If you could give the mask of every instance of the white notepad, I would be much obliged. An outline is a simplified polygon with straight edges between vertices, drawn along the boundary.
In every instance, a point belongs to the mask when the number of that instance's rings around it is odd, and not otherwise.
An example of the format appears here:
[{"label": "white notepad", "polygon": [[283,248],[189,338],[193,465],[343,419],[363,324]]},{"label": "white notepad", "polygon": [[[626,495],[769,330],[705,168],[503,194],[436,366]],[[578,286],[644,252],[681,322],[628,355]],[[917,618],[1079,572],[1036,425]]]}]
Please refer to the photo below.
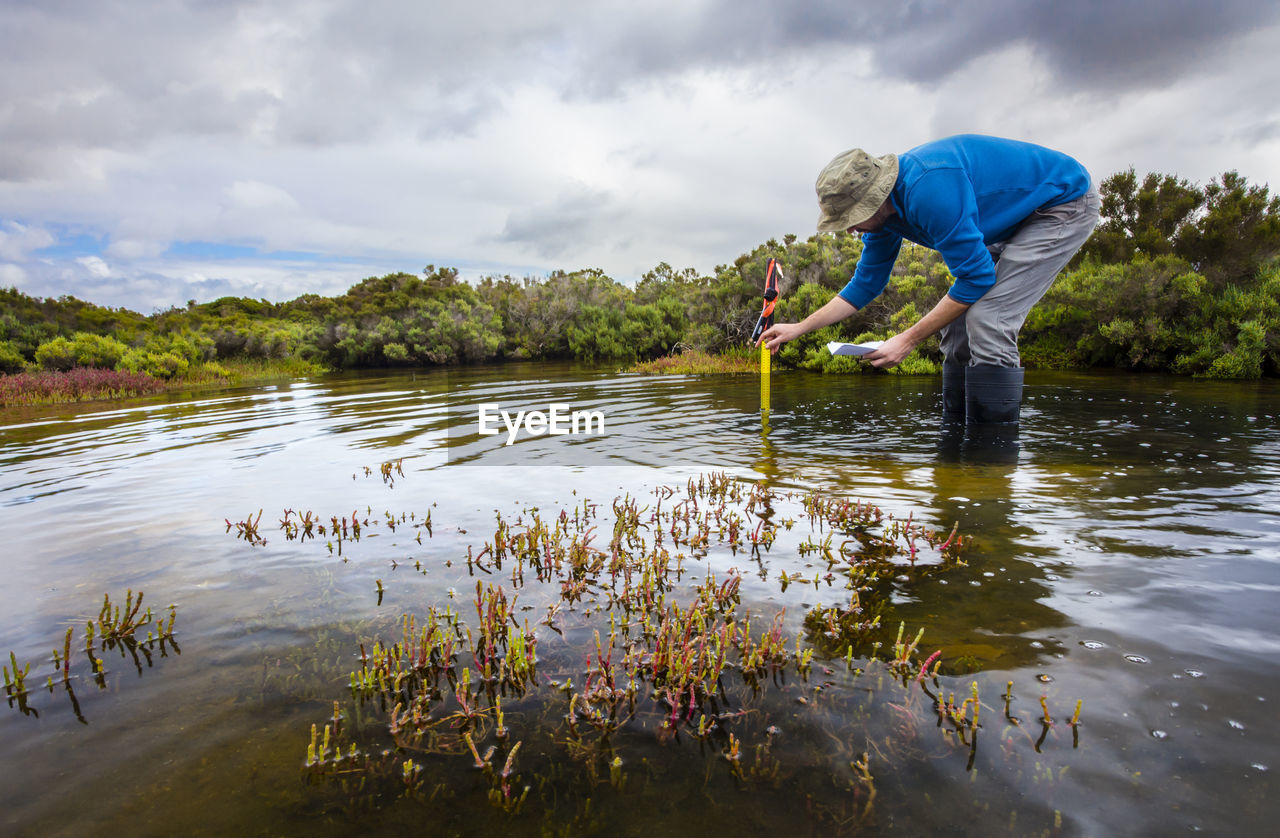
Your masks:
[{"label": "white notepad", "polygon": [[858,344],[845,343],[832,341],[827,344],[827,348],[832,355],[839,355],[860,356],[868,354],[879,348],[884,341],[874,341]]}]

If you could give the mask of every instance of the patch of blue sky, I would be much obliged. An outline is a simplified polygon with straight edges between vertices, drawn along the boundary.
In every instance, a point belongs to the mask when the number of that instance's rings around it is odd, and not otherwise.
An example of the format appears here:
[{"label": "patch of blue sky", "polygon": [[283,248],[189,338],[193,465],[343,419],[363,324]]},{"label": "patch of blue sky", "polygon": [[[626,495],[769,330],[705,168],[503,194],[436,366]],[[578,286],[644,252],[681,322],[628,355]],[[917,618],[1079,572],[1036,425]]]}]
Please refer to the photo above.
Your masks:
[{"label": "patch of blue sky", "polygon": [[351,257],[306,251],[281,250],[275,251],[265,251],[256,246],[240,244],[199,240],[172,241],[162,256],[169,258],[178,258],[202,261],[228,261],[249,259],[275,261],[325,263],[337,263],[353,261]]},{"label": "patch of blue sky", "polygon": [[[483,259],[434,259],[395,253],[370,253],[338,254],[301,250],[266,250],[259,245],[249,243],[192,239],[171,241],[159,257],[163,260],[183,260],[189,262],[227,263],[238,262],[283,263],[341,266],[345,264],[359,265],[366,269],[411,272],[430,262],[441,267],[459,268],[465,278],[477,279],[481,276],[498,276],[502,275],[544,277],[549,274],[545,267],[533,265],[498,263]],[[89,231],[83,226],[46,224],[44,228],[56,238],[55,243],[33,252],[36,257],[52,261],[72,260],[85,257],[100,257],[110,259],[106,254],[112,239],[109,234]]]},{"label": "patch of blue sky", "polygon": [[[289,262],[336,263],[356,261],[352,258],[314,252],[295,250],[264,251],[257,246],[233,243],[198,240],[172,241],[164,252],[162,257],[206,261],[259,260]],[[103,257],[110,243],[110,236],[103,233],[88,232],[78,227],[44,224],[44,228],[55,238],[55,243],[32,252],[38,258],[58,261],[92,256]]]},{"label": "patch of blue sky", "polygon": [[106,235],[86,232],[79,228],[59,227],[52,225],[44,225],[45,229],[55,238],[55,243],[32,252],[38,258],[54,260],[71,259],[89,256],[101,256],[109,242]]}]

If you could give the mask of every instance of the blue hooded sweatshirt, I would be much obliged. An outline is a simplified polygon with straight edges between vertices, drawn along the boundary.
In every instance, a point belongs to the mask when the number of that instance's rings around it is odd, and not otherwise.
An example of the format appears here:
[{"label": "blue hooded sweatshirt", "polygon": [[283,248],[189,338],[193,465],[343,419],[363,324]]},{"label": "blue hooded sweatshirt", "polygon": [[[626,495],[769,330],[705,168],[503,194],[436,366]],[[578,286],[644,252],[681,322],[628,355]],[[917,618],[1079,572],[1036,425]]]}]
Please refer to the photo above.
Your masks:
[{"label": "blue hooded sweatshirt", "polygon": [[904,238],[939,251],[956,280],[948,293],[955,301],[970,304],[982,297],[996,281],[994,263],[985,246],[1007,240],[1033,211],[1069,202],[1084,195],[1092,185],[1089,173],[1080,163],[1065,154],[1028,143],[978,135],[958,135],[916,147],[898,156],[899,172],[890,197],[897,214],[886,221],[882,230],[862,235],[863,250],[853,277],[838,295],[860,310],[884,290]]}]

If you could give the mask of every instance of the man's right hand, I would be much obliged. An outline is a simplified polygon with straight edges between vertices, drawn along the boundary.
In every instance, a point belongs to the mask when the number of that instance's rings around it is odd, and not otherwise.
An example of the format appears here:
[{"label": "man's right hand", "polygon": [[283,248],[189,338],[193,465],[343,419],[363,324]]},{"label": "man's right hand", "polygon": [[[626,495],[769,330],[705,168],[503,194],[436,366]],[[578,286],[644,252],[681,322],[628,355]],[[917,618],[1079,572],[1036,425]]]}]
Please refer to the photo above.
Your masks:
[{"label": "man's right hand", "polygon": [[777,323],[764,331],[756,342],[757,347],[763,342],[772,354],[776,354],[782,345],[806,333],[806,329],[802,328],[802,324],[790,323]]},{"label": "man's right hand", "polygon": [[858,309],[837,295],[820,309],[807,317],[801,323],[778,323],[765,330],[757,340],[755,346],[765,344],[770,351],[775,354],[783,344],[812,331],[840,321],[854,314]]}]

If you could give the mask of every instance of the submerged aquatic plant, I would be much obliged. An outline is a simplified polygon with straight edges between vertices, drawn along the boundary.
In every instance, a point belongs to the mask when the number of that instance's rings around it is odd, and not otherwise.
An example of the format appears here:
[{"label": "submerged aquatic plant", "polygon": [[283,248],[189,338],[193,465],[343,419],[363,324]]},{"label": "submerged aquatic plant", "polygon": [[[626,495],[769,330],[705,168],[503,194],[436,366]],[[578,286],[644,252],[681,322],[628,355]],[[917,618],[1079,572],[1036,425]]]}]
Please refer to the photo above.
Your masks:
[{"label": "submerged aquatic plant", "polygon": [[245,520],[233,523],[229,519],[225,519],[227,533],[234,527],[238,537],[256,546],[266,545],[266,540],[258,533],[258,526],[261,520],[263,510],[259,509],[256,519],[251,513]]},{"label": "submerged aquatic plant", "polygon": [[10,662],[12,669],[7,665],[3,667],[4,678],[6,694],[12,697],[22,696],[26,694],[25,678],[30,674],[31,663],[27,662],[24,667],[19,667],[15,654],[11,650],[10,655]]},{"label": "submerged aquatic plant", "polygon": [[104,601],[97,620],[98,632],[104,641],[119,641],[131,636],[142,626],[150,623],[152,618],[150,607],[143,615],[139,615],[143,600],[143,592],[139,592],[135,603],[131,588],[127,593],[126,601],[123,612],[118,604],[113,607],[109,594],[104,594]]},{"label": "submerged aquatic plant", "polygon": [[[547,807],[546,782],[516,781],[517,752],[567,756],[589,789],[599,784],[619,793],[631,788],[618,747],[646,734],[664,742],[691,741],[724,755],[725,776],[745,787],[776,788],[795,770],[773,744],[778,731],[761,712],[781,694],[814,711],[833,702],[833,662],[874,695],[889,691],[893,738],[914,744],[932,718],[946,743],[965,747],[972,768],[984,719],[976,680],[959,701],[940,673],[942,651],[922,652],[923,628],[886,633],[898,589],[963,568],[969,540],[955,524],[946,532],[886,513],[871,503],[754,484],[713,473],[655,489],[649,498],[624,495],[602,505],[585,498],[560,510],[524,509],[514,516],[499,513],[476,541],[448,539],[455,552],[442,563],[474,578],[469,605],[454,586],[443,603],[400,617],[398,635],[361,642],[356,666],[348,675],[352,710],[363,725],[348,728],[336,706],[332,720],[314,727],[303,768],[313,783],[358,776],[414,798],[432,798],[457,781],[449,766],[470,765],[486,777],[489,804],[514,816],[530,797]],[[339,552],[380,527],[421,544],[423,531],[431,536],[431,513],[323,516],[285,509],[280,523],[288,541],[336,540]],[[908,746],[884,740],[869,750],[838,752],[849,802],[841,808],[812,807],[813,822],[840,827],[865,823],[874,815],[873,759],[890,762]],[[753,615],[742,603],[746,576],[731,557],[757,565],[760,579],[804,586],[820,601],[806,610],[797,633],[780,606]],[[539,674],[549,632],[564,655],[581,655],[582,665],[566,674],[562,657],[553,656],[554,678]],[[404,561],[424,574],[434,567],[428,559]]]},{"label": "submerged aquatic plant", "polygon": [[[165,658],[171,650],[176,654],[180,653],[175,637],[176,605],[168,605],[168,619],[155,619],[150,608],[142,611],[143,591],[138,591],[136,599],[130,588],[123,607],[113,603],[106,593],[97,619],[85,622],[84,656],[88,671],[82,675],[72,670],[74,626],[66,628],[61,648],[54,647],[52,654],[53,672],[46,678],[45,687],[50,694],[54,691],[56,676],[66,693],[78,720],[87,724],[73,687],[73,682],[86,676],[92,679],[100,689],[108,689],[107,671],[102,654],[115,649],[124,659],[131,660],[140,675],[144,661],[148,669],[153,665],[155,653]],[[5,689],[11,707],[17,705],[24,714],[39,715],[26,701],[30,692],[25,681],[30,674],[31,663],[19,670],[15,655],[11,652],[12,674],[8,666],[4,667]],[[145,639],[139,639],[136,634],[150,625]]]}]

